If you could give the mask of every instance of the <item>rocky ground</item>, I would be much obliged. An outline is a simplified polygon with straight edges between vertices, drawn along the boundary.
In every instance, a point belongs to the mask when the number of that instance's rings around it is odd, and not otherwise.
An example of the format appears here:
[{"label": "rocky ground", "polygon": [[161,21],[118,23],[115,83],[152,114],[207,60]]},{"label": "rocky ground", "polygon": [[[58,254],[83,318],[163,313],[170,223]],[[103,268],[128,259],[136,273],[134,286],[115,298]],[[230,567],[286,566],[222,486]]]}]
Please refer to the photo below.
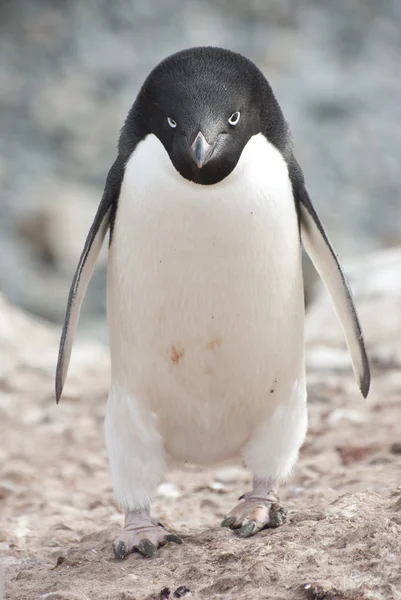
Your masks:
[{"label": "rocky ground", "polygon": [[287,524],[243,541],[218,524],[250,483],[250,475],[238,463],[204,470],[189,465],[171,472],[155,498],[153,512],[168,526],[181,534],[185,543],[162,548],[151,561],[135,553],[120,563],[113,558],[111,543],[123,519],[113,501],[104,447],[103,424],[108,378],[108,354],[99,344],[79,342],[76,348],[65,395],[59,407],[54,403],[53,380],[57,335],[49,326],[34,322],[2,300],[0,304],[0,567],[6,600],[162,600],[182,597],[233,600],[396,600],[401,598],[400,548],[401,530],[401,450],[400,413],[401,375],[401,249],[375,256],[348,268],[363,323],[372,364],[373,386],[367,401],[362,398],[353,379],[339,327],[326,297],[318,301],[308,313],[309,432],[294,476],[282,489],[281,498],[288,510]]},{"label": "rocky ground", "polygon": [[[400,212],[399,177],[401,88],[399,84],[401,9],[400,0],[198,0],[151,2],[133,0],[0,0],[0,287],[15,304],[55,322],[62,322],[66,296],[78,256],[101,194],[107,172],[114,159],[118,132],[145,76],[166,55],[192,45],[220,45],[241,52],[257,62],[269,78],[293,131],[298,159],[304,170],[311,195],[342,257],[401,243],[401,220],[393,217]],[[104,338],[105,268],[98,270],[83,309],[81,327]]]}]

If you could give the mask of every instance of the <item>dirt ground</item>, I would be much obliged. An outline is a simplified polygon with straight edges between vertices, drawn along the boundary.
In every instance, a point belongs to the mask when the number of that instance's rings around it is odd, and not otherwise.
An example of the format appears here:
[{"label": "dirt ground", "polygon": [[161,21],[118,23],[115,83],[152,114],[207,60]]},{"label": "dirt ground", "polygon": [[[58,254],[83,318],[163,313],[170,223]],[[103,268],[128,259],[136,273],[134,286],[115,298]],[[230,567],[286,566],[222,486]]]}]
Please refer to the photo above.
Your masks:
[{"label": "dirt ground", "polygon": [[[239,465],[221,465],[212,469],[200,469],[191,465],[170,472],[153,503],[153,513],[168,527],[182,535],[184,544],[164,547],[151,560],[134,553],[121,563],[114,560],[111,543],[123,520],[113,501],[104,444],[103,425],[109,365],[105,351],[93,345],[78,346],[65,399],[56,407],[52,390],[56,340],[53,333],[0,305],[0,343],[2,347],[0,375],[0,561],[6,600],[147,600],[184,598],[211,599],[376,600],[401,598],[401,444],[400,411],[401,376],[398,363],[371,347],[374,386],[367,401],[360,396],[348,363],[342,366],[343,355],[328,368],[321,361],[325,351],[313,337],[308,346],[309,410],[310,428],[294,475],[281,489],[281,499],[288,511],[288,521],[282,528],[266,530],[245,541],[219,526],[221,520],[250,485],[250,474]],[[330,312],[330,325],[338,326]]]}]

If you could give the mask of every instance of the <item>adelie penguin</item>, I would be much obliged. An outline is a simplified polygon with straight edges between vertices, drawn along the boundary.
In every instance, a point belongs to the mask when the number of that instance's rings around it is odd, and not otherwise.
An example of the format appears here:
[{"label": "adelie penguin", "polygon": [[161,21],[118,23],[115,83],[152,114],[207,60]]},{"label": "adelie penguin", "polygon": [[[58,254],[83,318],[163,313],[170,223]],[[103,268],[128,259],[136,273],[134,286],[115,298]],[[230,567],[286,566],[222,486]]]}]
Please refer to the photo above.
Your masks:
[{"label": "adelie penguin", "polygon": [[150,516],[150,500],[172,460],[207,465],[239,455],[253,474],[253,485],[221,523],[245,537],[283,522],[286,514],[278,502],[278,484],[290,474],[307,431],[307,421],[304,348],[304,300],[301,261],[301,241],[327,287],[340,320],[362,395],[368,395],[370,375],[361,329],[346,278],[308,195],[301,169],[294,156],[289,128],[266,78],[254,64],[239,54],[218,48],[202,47],[179,52],[162,61],[146,79],[120,133],[117,158],[112,166],[71,287],[61,341],[56,378],[56,395],[59,400],[67,373],[74,336],[82,301],[106,232],[110,231],[108,270],[108,316],[111,359],[111,381],[105,425],[107,448],[115,497],[126,512],[124,528],[113,547],[119,559],[136,549],[148,557],[167,541],[182,541]]}]

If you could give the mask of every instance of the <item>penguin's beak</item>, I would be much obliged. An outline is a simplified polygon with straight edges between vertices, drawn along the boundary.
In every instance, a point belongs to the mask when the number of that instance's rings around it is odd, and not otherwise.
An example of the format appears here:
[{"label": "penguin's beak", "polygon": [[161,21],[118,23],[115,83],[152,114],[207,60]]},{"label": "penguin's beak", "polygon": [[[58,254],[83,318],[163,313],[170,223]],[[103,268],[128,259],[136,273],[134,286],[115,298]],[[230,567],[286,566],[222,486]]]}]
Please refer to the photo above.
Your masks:
[{"label": "penguin's beak", "polygon": [[215,146],[208,143],[201,131],[200,130],[196,136],[194,141],[190,147],[191,156],[198,168],[201,169],[210,159],[213,153]]}]

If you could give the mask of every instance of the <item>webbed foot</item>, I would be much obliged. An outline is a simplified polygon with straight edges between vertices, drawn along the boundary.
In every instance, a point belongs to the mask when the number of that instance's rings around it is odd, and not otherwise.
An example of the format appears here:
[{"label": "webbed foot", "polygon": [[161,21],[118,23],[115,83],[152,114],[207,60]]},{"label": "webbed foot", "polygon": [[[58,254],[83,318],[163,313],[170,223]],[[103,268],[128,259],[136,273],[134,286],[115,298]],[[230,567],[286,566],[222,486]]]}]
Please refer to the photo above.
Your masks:
[{"label": "webbed foot", "polygon": [[277,527],[283,524],[286,518],[286,512],[284,508],[280,506],[275,488],[268,482],[259,482],[255,479],[254,484],[254,489],[240,498],[240,502],[225,518],[221,524],[222,527],[227,527],[236,531],[236,534],[241,537],[249,537],[255,534],[262,529],[270,527]]},{"label": "webbed foot", "polygon": [[148,509],[139,511],[129,511],[126,515],[124,529],[114,542],[113,546],[114,554],[117,559],[121,560],[131,553],[137,551],[145,557],[150,558],[154,555],[158,547],[163,546],[169,542],[182,543],[181,539],[178,535],[168,532],[161,524],[151,520]]}]

